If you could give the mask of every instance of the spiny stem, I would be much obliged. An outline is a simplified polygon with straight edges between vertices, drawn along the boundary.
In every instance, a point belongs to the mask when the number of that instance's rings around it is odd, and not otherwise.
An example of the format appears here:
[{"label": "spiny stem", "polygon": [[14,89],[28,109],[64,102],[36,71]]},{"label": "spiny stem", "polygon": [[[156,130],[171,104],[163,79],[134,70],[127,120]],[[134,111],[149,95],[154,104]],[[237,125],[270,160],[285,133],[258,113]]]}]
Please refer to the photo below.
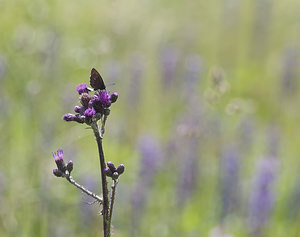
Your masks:
[{"label": "spiny stem", "polygon": [[93,198],[98,202],[99,202],[101,205],[103,201],[101,197],[90,191],[83,186],[77,183],[72,177],[73,176],[68,175],[70,176],[66,176],[66,179],[72,184],[76,187],[81,190],[85,193]]},{"label": "spiny stem", "polygon": [[106,176],[104,171],[106,167],[102,144],[102,137],[101,137],[99,132],[99,128],[96,122],[91,124],[93,125],[92,126],[97,143],[98,147],[99,157],[100,161],[101,175],[102,188],[103,198],[103,223],[104,237],[110,237],[110,230],[109,226],[110,226],[108,213],[109,209],[108,191],[107,186]]}]

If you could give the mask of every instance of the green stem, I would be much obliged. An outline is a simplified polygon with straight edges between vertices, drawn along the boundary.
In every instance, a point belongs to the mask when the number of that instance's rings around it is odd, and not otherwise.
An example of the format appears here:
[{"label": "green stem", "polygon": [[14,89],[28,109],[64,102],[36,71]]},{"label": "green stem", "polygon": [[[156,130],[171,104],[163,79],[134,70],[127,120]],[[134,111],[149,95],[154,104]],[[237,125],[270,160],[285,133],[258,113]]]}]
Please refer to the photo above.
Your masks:
[{"label": "green stem", "polygon": [[102,144],[102,137],[101,137],[99,132],[99,128],[96,122],[95,122],[90,126],[92,126],[96,140],[97,142],[99,155],[101,172],[102,189],[103,197],[103,225],[104,237],[110,237],[110,228],[109,211],[109,207],[108,192],[107,185],[106,176],[104,171],[106,167],[105,162],[104,154]]},{"label": "green stem", "polygon": [[118,181],[114,180],[112,185],[111,186],[112,192],[110,206],[109,218],[110,226],[111,228],[111,225],[112,221],[111,223],[113,209],[115,197],[117,182]]}]

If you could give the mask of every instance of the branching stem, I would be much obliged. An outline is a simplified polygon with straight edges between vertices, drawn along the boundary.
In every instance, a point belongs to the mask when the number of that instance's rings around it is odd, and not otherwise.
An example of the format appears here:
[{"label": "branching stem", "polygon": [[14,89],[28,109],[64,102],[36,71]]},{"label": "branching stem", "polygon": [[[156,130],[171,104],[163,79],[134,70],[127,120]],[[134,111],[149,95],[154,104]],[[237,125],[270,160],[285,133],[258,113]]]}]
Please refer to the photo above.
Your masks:
[{"label": "branching stem", "polygon": [[70,176],[66,176],[66,179],[73,185],[84,192],[85,193],[93,198],[98,202],[99,202],[101,205],[103,201],[101,197],[90,191],[83,186],[77,183],[72,177],[73,176],[68,175]]}]

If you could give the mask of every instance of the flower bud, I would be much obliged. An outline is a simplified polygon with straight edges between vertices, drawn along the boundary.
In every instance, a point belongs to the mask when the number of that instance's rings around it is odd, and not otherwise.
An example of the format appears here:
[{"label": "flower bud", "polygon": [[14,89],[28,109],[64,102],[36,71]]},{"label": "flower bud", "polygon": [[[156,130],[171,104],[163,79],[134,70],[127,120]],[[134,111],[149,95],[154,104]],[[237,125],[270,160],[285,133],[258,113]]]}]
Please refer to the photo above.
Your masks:
[{"label": "flower bud", "polygon": [[104,173],[105,171],[106,176],[111,177],[112,177],[112,173],[113,174],[111,170],[109,168],[105,168]]},{"label": "flower bud", "polygon": [[118,172],[114,172],[112,176],[113,180],[114,180],[118,179],[119,175]]},{"label": "flower bud", "polygon": [[70,174],[73,169],[73,163],[71,159],[70,161],[68,161],[66,169],[69,171]]},{"label": "flower bud", "polygon": [[111,103],[113,103],[117,101],[118,97],[118,93],[115,92],[110,95],[110,99]]},{"label": "flower bud", "polygon": [[84,107],[88,107],[89,103],[89,102],[91,99],[89,95],[87,94],[89,93],[82,93],[80,97],[80,101],[81,103]]},{"label": "flower bud", "polygon": [[84,119],[79,115],[78,114],[76,115],[69,113],[67,114],[66,114],[61,118],[64,120],[68,122],[71,121],[75,121],[79,123],[84,123]]},{"label": "flower bud", "polygon": [[105,108],[103,112],[104,115],[108,116],[110,113],[110,109],[109,108]]},{"label": "flower bud", "polygon": [[53,169],[53,174],[57,177],[62,177],[63,176],[63,172],[58,169]]},{"label": "flower bud", "polygon": [[124,172],[125,168],[124,164],[120,164],[117,169],[118,174],[120,175]]},{"label": "flower bud", "polygon": [[65,163],[63,159],[63,151],[64,150],[61,149],[57,150],[57,153],[53,153],[53,158],[54,156],[55,162],[56,164],[58,169],[64,173],[66,171],[66,167]]},{"label": "flower bud", "polygon": [[115,166],[114,165],[110,160],[108,163],[107,161],[107,165],[112,172],[115,172],[116,170]]},{"label": "flower bud", "polygon": [[76,113],[80,113],[82,111],[82,107],[80,106],[76,106],[75,105],[74,110]]}]

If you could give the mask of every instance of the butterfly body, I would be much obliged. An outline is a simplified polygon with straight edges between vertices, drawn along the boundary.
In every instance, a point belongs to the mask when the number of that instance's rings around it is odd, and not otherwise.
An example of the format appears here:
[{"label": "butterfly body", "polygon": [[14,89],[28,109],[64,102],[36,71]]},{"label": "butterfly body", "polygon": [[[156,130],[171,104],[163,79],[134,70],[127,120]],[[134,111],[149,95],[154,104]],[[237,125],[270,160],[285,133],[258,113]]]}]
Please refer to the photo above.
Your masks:
[{"label": "butterfly body", "polygon": [[92,68],[90,78],[90,83],[91,87],[95,90],[105,90],[106,88],[106,87],[102,78],[99,72],[94,68]]}]

